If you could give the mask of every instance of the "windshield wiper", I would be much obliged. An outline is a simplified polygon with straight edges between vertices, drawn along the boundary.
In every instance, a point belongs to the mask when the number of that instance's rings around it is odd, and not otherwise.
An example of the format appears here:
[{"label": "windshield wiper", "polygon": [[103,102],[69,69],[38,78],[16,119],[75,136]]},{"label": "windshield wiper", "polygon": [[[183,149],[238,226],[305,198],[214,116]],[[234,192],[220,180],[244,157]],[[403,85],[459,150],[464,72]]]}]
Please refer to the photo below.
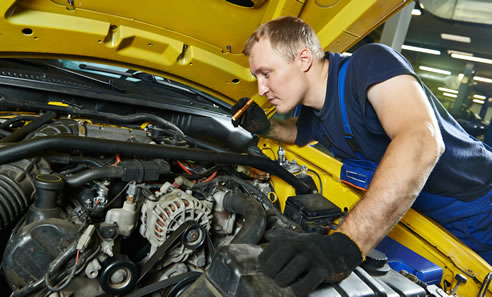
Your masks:
[{"label": "windshield wiper", "polygon": [[85,64],[79,64],[79,68],[84,70],[95,71],[111,74],[119,75],[123,78],[134,78],[146,81],[157,83],[187,92],[192,94],[197,95],[197,93],[191,89],[174,84],[170,81],[168,82],[159,80],[153,75],[148,73],[142,72],[130,72],[111,69],[101,67]]},{"label": "windshield wiper", "polygon": [[106,68],[85,64],[79,64],[79,68],[83,70],[95,71],[109,74],[120,75],[122,79],[131,78],[139,79],[145,81],[156,83],[162,85],[175,89],[186,92],[193,95],[199,96],[214,104],[215,104],[227,110],[230,110],[230,105],[218,99],[203,92],[186,87],[178,84],[170,80],[163,78],[163,80],[158,80],[155,75],[143,72],[132,72]]},{"label": "windshield wiper", "polygon": [[43,62],[37,60],[23,59],[19,59],[20,61],[32,64],[41,65],[49,67],[66,73],[69,73],[76,76],[107,86],[119,92],[125,92],[125,90],[115,85],[112,80],[105,81],[71,70],[67,68],[54,65],[49,63]]}]

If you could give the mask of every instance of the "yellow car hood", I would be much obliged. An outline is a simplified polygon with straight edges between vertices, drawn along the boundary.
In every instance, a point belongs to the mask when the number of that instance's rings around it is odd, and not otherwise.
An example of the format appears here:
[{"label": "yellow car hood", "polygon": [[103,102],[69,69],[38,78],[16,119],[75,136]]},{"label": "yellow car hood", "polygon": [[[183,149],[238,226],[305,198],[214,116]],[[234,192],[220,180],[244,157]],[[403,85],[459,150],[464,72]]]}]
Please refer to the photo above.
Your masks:
[{"label": "yellow car hood", "polygon": [[325,50],[343,51],[359,40],[409,1],[403,0],[242,0],[211,0],[207,1],[187,0],[172,1],[158,0],[137,1],[131,0],[108,1],[92,0],[2,0],[0,4],[0,56],[7,57],[13,56],[63,58],[116,64],[163,75],[212,93],[230,102],[244,96],[252,96],[257,93],[255,79],[250,73],[247,59],[241,53],[245,41],[256,28],[263,23],[283,15],[299,16],[311,24],[318,34]]}]

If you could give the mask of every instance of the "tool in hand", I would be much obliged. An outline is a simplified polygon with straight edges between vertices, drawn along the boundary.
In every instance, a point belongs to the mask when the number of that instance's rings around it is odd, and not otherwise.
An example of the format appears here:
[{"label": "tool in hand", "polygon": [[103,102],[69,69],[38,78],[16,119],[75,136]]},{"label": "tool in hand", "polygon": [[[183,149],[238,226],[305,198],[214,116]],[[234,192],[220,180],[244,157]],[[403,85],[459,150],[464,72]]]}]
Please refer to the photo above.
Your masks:
[{"label": "tool in hand", "polygon": [[232,114],[232,119],[233,121],[237,121],[237,120],[246,110],[254,101],[253,98],[250,98],[244,105],[241,109],[239,109],[233,116]]}]

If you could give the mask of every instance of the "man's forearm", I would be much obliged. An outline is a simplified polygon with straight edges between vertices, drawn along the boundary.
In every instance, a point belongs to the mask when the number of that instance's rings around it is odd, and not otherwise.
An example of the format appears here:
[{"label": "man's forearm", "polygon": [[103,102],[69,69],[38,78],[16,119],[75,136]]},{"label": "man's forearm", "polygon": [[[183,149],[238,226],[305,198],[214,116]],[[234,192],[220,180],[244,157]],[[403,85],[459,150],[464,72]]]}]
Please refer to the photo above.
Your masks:
[{"label": "man's forearm", "polygon": [[297,128],[296,123],[297,119],[280,120],[270,119],[270,128],[268,132],[263,136],[285,143],[290,144],[294,144],[297,134]]},{"label": "man's forearm", "polygon": [[369,188],[362,199],[350,212],[340,227],[339,230],[350,236],[360,247],[364,255],[371,251],[384,236],[397,223],[410,207],[423,187],[429,175],[443,150],[443,145],[439,134],[437,137],[430,132],[426,131],[422,135],[421,131],[409,132],[394,138],[388,147]]}]

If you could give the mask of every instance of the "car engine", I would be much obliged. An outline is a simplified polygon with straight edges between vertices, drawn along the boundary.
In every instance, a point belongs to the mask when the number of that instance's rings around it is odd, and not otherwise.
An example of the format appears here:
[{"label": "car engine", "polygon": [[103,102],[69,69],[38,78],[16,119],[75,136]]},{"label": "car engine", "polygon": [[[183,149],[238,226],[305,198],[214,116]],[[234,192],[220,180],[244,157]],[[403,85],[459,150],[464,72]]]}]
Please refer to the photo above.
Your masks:
[{"label": "car engine", "polygon": [[[312,180],[300,178],[307,169],[287,160],[273,161],[258,153],[241,154],[197,149],[173,128],[162,129],[151,125],[135,128],[98,123],[85,119],[57,118],[54,113],[48,112],[38,117],[29,117],[30,123],[3,138],[7,140],[0,149],[0,220],[2,231],[11,233],[4,252],[2,270],[13,296],[264,296],[294,296],[290,288],[282,289],[262,275],[256,260],[264,241],[265,232],[279,227],[294,231],[307,230],[297,219],[299,214],[290,207],[283,216],[269,197],[275,190],[269,182],[269,174],[277,174],[310,199],[329,201],[315,194]],[[368,296],[378,296],[378,292],[399,292],[397,296],[426,296],[429,291],[388,268],[378,256],[373,262],[380,268],[375,277],[386,275],[386,281],[379,284],[361,267],[336,288],[321,288],[311,296],[340,296],[333,292],[344,292],[345,296],[359,296],[360,290],[349,289],[367,283]],[[4,121],[2,126],[7,127],[5,123],[24,122],[25,116],[18,115]],[[323,223],[330,224],[343,213],[338,212]],[[391,283],[406,283],[403,289],[392,289]],[[13,143],[16,134],[21,134],[23,139]],[[308,229],[316,233],[316,226],[309,225]],[[21,131],[33,126],[37,127],[27,132]]]},{"label": "car engine", "polygon": [[[0,154],[4,156],[0,170],[0,220],[2,231],[11,233],[4,252],[2,269],[13,296],[96,296],[101,294],[122,295],[137,287],[192,272],[203,273],[210,264],[215,248],[232,243],[259,244],[266,226],[266,204],[271,213],[275,209],[266,196],[273,190],[268,183],[268,172],[259,171],[261,176],[249,177],[252,163],[267,170],[273,168],[287,176],[292,174],[264,156],[259,156],[195,149],[174,127],[162,129],[150,124],[144,128],[117,126],[106,123],[94,123],[87,119],[57,118],[52,111],[38,117],[19,115],[4,120],[2,127],[17,127],[4,138]],[[21,131],[34,126],[28,133]]]},{"label": "car engine", "polygon": [[[202,94],[178,88],[185,96],[172,90],[167,95],[170,99],[164,103],[153,99],[162,89],[152,93],[153,84],[125,84],[126,91],[115,96],[83,81],[32,75],[12,70],[5,74],[23,80],[23,88],[2,86],[0,94],[0,215],[0,235],[3,239],[2,277],[1,288],[13,296],[87,297],[100,296],[245,296],[294,296],[290,288],[280,288],[261,273],[257,260],[270,231],[281,230],[292,232],[325,232],[346,213],[321,195],[307,168],[287,159],[281,146],[273,155],[276,160],[267,157],[250,134],[232,127],[225,107]],[[311,296],[448,296],[435,286],[428,286],[390,269],[379,253],[338,285],[321,287]],[[288,198],[284,214],[280,210],[271,176],[278,177],[295,190],[296,195]],[[133,101],[138,94],[148,94],[148,100]],[[79,88],[81,95],[72,95],[73,88]]]}]

